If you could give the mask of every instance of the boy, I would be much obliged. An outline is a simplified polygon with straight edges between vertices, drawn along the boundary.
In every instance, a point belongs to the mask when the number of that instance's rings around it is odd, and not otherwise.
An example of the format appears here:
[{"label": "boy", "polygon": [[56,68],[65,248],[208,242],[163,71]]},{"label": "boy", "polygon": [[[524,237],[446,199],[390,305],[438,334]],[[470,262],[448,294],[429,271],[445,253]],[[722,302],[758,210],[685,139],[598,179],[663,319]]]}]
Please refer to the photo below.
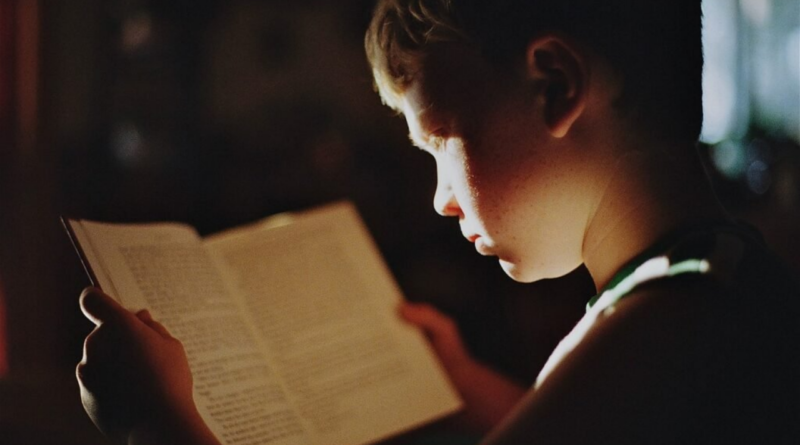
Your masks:
[{"label": "boy", "polygon": [[[526,392],[469,357],[451,320],[427,306],[406,306],[402,312],[406,319],[425,330],[467,404],[466,419],[490,432],[485,444],[799,443],[800,437],[800,362],[797,348],[800,294],[792,276],[765,249],[755,233],[731,221],[716,202],[694,150],[702,119],[700,79],[702,69],[700,0],[645,2],[638,0],[508,0],[387,0],[379,2],[365,42],[379,93],[387,105],[404,114],[413,143],[434,157],[439,178],[433,206],[441,215],[458,218],[462,232],[480,254],[496,256],[509,277],[524,283],[563,275],[585,263],[598,290],[581,321],[554,352],[532,388]],[[191,399],[191,377],[186,368],[179,343],[145,313],[129,314],[100,293],[88,290],[80,299],[85,313],[99,326],[89,337],[78,373],[87,410],[100,428],[134,442],[171,443],[217,443],[198,416]],[[109,371],[131,367],[149,372],[135,391],[106,385]],[[107,355],[118,347],[131,348],[126,362],[111,368]],[[132,412],[115,412],[123,399]]]}]

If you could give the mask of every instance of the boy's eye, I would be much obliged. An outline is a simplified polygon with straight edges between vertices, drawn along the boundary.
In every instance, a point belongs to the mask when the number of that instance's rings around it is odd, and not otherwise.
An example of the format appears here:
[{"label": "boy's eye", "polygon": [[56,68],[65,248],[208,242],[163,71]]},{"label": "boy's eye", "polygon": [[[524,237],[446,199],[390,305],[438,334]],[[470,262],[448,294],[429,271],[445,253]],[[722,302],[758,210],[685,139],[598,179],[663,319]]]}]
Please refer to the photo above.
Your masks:
[{"label": "boy's eye", "polygon": [[449,132],[446,127],[441,127],[433,131],[428,134],[426,142],[433,149],[440,151],[445,149],[451,136]]},{"label": "boy's eye", "polygon": [[437,150],[440,150],[444,148],[446,144],[446,138],[440,135],[433,135],[429,137],[428,142],[430,146]]}]

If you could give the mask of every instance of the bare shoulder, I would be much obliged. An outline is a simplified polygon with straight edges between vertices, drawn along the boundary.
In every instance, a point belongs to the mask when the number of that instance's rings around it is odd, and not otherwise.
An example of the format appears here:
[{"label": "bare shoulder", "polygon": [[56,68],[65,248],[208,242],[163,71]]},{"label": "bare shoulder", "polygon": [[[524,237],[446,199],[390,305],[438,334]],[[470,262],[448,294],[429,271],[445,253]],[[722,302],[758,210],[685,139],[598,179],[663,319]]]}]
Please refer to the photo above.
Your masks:
[{"label": "bare shoulder", "polygon": [[[797,355],[790,346],[781,350],[781,340],[763,328],[754,329],[746,304],[737,304],[743,297],[710,276],[690,275],[655,281],[641,286],[595,320],[573,349],[561,358],[550,374],[532,390],[514,413],[489,440],[489,444],[561,443],[578,444],[736,443],[742,437],[753,438],[758,443],[768,436],[770,443],[795,443],[800,415],[800,396],[794,376]],[[769,316],[763,316],[763,326],[770,325]]]},{"label": "bare shoulder", "polygon": [[685,422],[683,409],[690,402],[689,379],[686,370],[691,360],[691,327],[697,316],[691,307],[711,289],[704,283],[671,284],[667,286],[652,286],[632,294],[594,321],[576,345],[562,357],[558,357],[552,372],[531,391],[520,406],[487,442],[491,444],[550,443],[591,444],[680,443],[676,424]]},{"label": "bare shoulder", "polygon": [[800,347],[800,286],[795,272],[788,270],[762,244],[749,238],[721,231],[688,238],[669,252],[670,263],[693,258],[707,258],[710,265],[704,272],[663,276],[643,282],[607,309],[591,311],[559,345],[536,384],[516,410],[489,438],[486,444],[656,444],[660,443],[705,444],[751,443],[800,444]]},{"label": "bare shoulder", "polygon": [[[726,322],[731,316],[732,309],[729,291],[712,277],[700,275],[686,275],[643,284],[601,315],[593,327],[592,337],[600,344],[606,344],[612,337],[617,348],[620,344],[650,342],[663,342],[662,347],[672,343],[674,348],[686,348],[695,345],[700,333],[695,328],[708,323]],[[688,353],[692,350],[685,350],[681,353]]]}]

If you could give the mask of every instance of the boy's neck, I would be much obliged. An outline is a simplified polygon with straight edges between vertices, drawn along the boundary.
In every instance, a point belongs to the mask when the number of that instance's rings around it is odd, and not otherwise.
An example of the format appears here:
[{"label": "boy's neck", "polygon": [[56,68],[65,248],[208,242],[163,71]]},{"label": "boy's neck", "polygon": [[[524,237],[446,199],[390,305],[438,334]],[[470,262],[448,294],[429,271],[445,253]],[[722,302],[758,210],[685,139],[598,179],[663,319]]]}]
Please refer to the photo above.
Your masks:
[{"label": "boy's neck", "polygon": [[669,146],[665,147],[650,147],[644,150],[629,150],[620,156],[611,172],[611,176],[586,229],[583,246],[583,258],[598,290],[603,288],[624,265],[668,233],[696,222],[712,219],[729,219],[714,195],[695,150],[688,146]]}]

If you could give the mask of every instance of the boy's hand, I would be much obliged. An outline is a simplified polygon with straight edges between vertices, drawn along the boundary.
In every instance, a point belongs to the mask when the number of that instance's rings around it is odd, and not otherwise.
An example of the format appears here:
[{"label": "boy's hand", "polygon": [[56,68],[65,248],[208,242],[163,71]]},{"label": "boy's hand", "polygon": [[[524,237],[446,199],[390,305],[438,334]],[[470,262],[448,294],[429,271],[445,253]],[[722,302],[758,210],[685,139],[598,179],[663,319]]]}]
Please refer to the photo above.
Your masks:
[{"label": "boy's hand", "polygon": [[97,326],[85,339],[83,357],[76,370],[84,408],[98,428],[110,437],[127,442],[131,435],[143,430],[150,432],[170,429],[199,419],[192,396],[192,378],[184,350],[180,342],[169,334],[163,325],[153,320],[147,311],[132,313],[96,288],[86,288],[80,298],[81,311]]},{"label": "boy's hand", "polygon": [[430,304],[420,303],[404,303],[400,308],[400,314],[409,323],[419,328],[424,332],[448,373],[453,374],[473,365],[474,361],[467,350],[463,342],[457,326],[453,319],[439,311]]},{"label": "boy's hand", "polygon": [[426,335],[465,403],[464,411],[454,419],[458,427],[477,433],[483,434],[495,427],[525,394],[525,388],[475,360],[469,353],[465,346],[457,326],[453,319],[442,313],[429,304],[419,303],[404,303],[400,308],[400,314],[407,322],[420,328]]}]

